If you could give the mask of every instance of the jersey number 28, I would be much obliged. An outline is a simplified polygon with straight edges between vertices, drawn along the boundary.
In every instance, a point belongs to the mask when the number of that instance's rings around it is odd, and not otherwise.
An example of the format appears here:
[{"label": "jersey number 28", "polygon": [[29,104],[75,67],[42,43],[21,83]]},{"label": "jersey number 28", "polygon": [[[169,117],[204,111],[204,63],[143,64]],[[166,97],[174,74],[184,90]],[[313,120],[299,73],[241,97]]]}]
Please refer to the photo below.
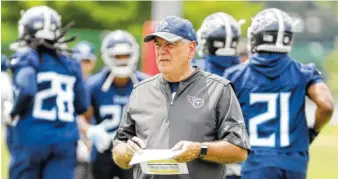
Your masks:
[{"label": "jersey number 28", "polygon": [[[53,121],[57,119],[61,121],[70,122],[74,121],[74,105],[73,107],[74,94],[73,89],[75,84],[76,78],[72,76],[59,74],[54,72],[44,72],[42,73],[38,73],[37,78],[37,83],[39,84],[45,82],[50,82],[50,88],[39,91],[35,96],[33,112],[33,117],[35,118]],[[43,104],[49,102],[47,101],[56,96],[56,106],[54,106],[50,109],[43,109]]]}]

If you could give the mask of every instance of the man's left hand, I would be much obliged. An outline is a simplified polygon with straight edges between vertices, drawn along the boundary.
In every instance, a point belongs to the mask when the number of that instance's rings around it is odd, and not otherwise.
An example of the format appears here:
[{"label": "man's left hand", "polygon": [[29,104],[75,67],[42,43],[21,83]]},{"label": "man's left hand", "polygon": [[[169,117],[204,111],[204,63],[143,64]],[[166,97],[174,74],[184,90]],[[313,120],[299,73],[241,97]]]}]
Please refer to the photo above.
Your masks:
[{"label": "man's left hand", "polygon": [[201,148],[201,144],[198,142],[184,141],[180,141],[170,150],[172,150],[178,153],[178,154],[173,157],[177,162],[183,163],[185,162],[189,162],[199,157],[200,152]]}]

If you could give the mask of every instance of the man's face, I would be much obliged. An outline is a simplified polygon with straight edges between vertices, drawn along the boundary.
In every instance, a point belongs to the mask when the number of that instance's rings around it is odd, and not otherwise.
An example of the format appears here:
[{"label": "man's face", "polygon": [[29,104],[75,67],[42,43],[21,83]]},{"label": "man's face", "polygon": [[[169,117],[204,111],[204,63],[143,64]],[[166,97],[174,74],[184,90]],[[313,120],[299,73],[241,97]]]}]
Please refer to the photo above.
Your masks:
[{"label": "man's face", "polygon": [[81,59],[81,66],[82,72],[84,76],[87,76],[91,74],[93,69],[94,69],[95,65],[95,61],[87,59],[83,59],[82,61]]},{"label": "man's face", "polygon": [[169,73],[182,69],[184,70],[187,65],[191,65],[189,63],[192,58],[194,54],[195,47],[194,42],[192,42],[181,40],[177,42],[171,43],[161,38],[157,37],[156,37],[154,41],[155,43],[155,47],[156,63],[158,68],[161,73]]}]

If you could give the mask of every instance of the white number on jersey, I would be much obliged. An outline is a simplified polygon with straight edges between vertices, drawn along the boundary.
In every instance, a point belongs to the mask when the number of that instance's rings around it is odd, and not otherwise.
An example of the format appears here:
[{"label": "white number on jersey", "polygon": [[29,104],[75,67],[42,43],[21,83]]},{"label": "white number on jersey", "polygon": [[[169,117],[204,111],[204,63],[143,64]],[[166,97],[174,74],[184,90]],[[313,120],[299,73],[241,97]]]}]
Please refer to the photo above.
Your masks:
[{"label": "white number on jersey", "polygon": [[[118,127],[120,123],[122,115],[124,108],[122,109],[121,105],[104,105],[99,107],[101,118],[103,118],[108,115],[110,115],[113,117],[106,119],[99,124],[101,126],[107,131]],[[116,134],[116,129],[115,131],[108,133],[110,134],[112,138],[114,138]]]},{"label": "white number on jersey", "polygon": [[276,145],[275,139],[277,138],[275,132],[268,137],[264,138],[258,138],[258,126],[270,120],[278,120],[277,115],[277,104],[278,94],[280,97],[280,115],[279,119],[280,123],[280,146],[285,147],[289,146],[289,103],[290,93],[250,93],[250,105],[263,102],[267,103],[267,112],[256,116],[249,119],[249,126],[250,142],[252,146],[269,147],[275,147]]},{"label": "white number on jersey", "polygon": [[[74,103],[73,105],[74,98],[74,94],[73,90],[76,80],[76,78],[72,76],[59,74],[54,72],[41,72],[43,73],[38,73],[37,78],[37,83],[39,84],[43,82],[50,82],[51,85],[50,88],[39,91],[35,96],[33,111],[33,117],[36,118],[48,120],[53,121],[57,119],[62,120],[60,121],[70,122],[74,121]],[[47,109],[43,109],[43,103],[47,100],[52,97],[56,97],[56,106],[49,110]],[[64,85],[64,90],[63,88]]]}]

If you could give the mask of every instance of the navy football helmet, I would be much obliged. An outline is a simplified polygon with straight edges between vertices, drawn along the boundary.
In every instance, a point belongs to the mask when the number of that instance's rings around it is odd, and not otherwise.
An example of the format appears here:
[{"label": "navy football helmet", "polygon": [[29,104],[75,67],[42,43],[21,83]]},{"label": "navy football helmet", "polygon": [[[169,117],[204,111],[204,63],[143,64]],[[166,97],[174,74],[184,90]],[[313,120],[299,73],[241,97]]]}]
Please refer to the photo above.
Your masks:
[{"label": "navy football helmet", "polygon": [[61,23],[61,17],[56,11],[51,8],[47,6],[36,6],[31,8],[26,11],[22,11],[21,18],[18,23],[19,39],[15,42],[19,44],[12,44],[12,49],[14,50],[21,47],[27,46],[32,47],[36,47],[40,45],[43,45],[48,48],[66,48],[65,43],[75,40],[75,35],[69,39],[65,40],[64,37],[68,29],[73,23],[68,24],[65,28],[62,28]]},{"label": "navy football helmet", "polygon": [[84,59],[93,60],[95,61],[97,57],[96,57],[95,53],[95,49],[93,45],[89,42],[85,41],[81,41],[75,45],[73,49],[73,53],[72,57],[77,60],[80,61]]},{"label": "navy football helmet", "polygon": [[286,53],[290,52],[292,48],[294,28],[295,24],[289,15],[283,11],[279,9],[274,8],[270,8],[262,11],[257,14],[252,20],[251,26],[248,29],[247,35],[249,41],[248,43],[249,49],[252,53],[259,52],[269,52],[282,53]]},{"label": "navy football helmet", "polygon": [[201,58],[207,55],[220,56],[236,56],[236,50],[241,33],[241,25],[246,22],[243,20],[237,21],[230,15],[222,12],[218,12],[210,15],[206,17],[202,23],[201,28],[197,31],[198,45],[198,54]]},{"label": "navy football helmet", "polygon": [[[101,48],[102,58],[106,66],[111,69],[111,72],[117,77],[129,77],[136,69],[140,54],[139,50],[139,46],[137,42],[133,36],[129,32],[121,30],[117,30],[107,34],[103,40]],[[128,55],[128,59],[119,60],[115,57],[121,55]]]}]

